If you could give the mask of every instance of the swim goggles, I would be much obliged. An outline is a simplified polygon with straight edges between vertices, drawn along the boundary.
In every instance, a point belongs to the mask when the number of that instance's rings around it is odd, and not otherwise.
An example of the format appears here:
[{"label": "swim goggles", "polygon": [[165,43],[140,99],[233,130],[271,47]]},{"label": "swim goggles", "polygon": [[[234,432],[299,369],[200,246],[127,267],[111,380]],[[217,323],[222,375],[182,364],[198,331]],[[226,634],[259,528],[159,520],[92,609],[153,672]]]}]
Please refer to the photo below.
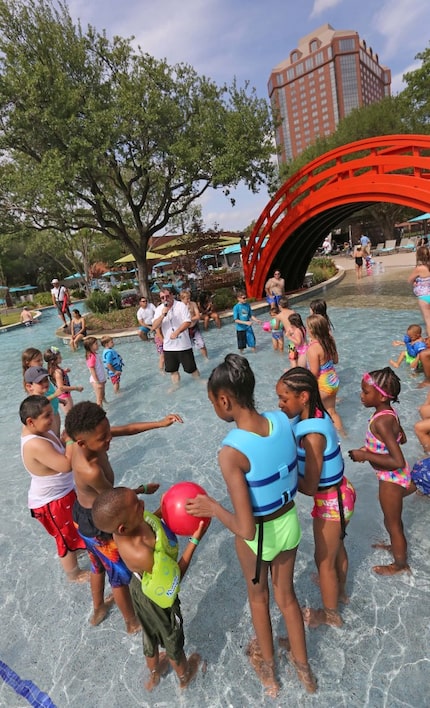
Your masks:
[{"label": "swim goggles", "polygon": [[376,389],[379,393],[385,397],[390,399],[394,399],[395,397],[385,391],[377,384],[373,378],[369,373],[365,373],[362,378],[365,383],[371,386]]}]

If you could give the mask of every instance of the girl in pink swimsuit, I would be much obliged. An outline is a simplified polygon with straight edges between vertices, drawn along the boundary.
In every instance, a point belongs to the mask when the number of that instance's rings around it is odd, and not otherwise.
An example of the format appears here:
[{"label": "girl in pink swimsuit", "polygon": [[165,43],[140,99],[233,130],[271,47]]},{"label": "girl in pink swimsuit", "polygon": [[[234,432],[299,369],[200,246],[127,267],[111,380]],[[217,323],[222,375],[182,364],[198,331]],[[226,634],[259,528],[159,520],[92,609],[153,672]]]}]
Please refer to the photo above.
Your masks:
[{"label": "girl in pink swimsuit", "polygon": [[369,462],[375,470],[379,483],[379,499],[384,516],[384,524],[390,536],[390,544],[378,543],[374,547],[390,551],[395,561],[388,565],[374,566],[372,570],[381,575],[390,575],[410,570],[407,561],[407,545],[401,517],[404,497],[417,490],[411,479],[410,470],[399,445],[406,443],[406,437],[396,412],[392,409],[391,404],[397,401],[401,386],[400,380],[389,366],[383,369],[364,374],[361,385],[361,400],[364,406],[369,408],[374,407],[376,412],[370,418],[366,435],[365,447],[349,451],[350,458],[356,462]]}]

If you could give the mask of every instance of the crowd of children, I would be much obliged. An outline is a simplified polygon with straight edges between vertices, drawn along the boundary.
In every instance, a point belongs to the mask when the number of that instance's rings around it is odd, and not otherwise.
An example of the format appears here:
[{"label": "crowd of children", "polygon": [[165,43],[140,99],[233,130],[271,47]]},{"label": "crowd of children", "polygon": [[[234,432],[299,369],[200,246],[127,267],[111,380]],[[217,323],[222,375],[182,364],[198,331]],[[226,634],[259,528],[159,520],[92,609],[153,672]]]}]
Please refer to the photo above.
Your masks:
[{"label": "crowd of children", "polygon": [[[288,299],[282,296],[278,305],[271,305],[268,327],[274,350],[283,353],[285,336],[289,342],[289,365],[275,385],[279,410],[259,413],[254,402],[255,376],[246,358],[230,353],[212,372],[208,381],[208,395],[217,417],[236,426],[224,439],[217,459],[231,500],[232,512],[211,496],[201,495],[187,501],[186,512],[197,517],[215,517],[234,535],[238,560],[244,577],[256,636],[245,651],[268,696],[277,697],[279,687],[269,601],[269,577],[273,587],[274,597],[288,630],[288,639],[280,640],[304,688],[312,694],[318,686],[308,661],[305,626],[343,626],[340,605],[348,602],[347,588],[348,558],[344,538],[357,501],[354,486],[346,477],[338,433],[344,435],[343,424],[336,410],[338,353],[325,301],[313,300],[306,322],[288,306]],[[158,421],[111,426],[104,410],[106,379],[111,380],[115,394],[119,392],[123,363],[111,336],[102,337],[103,355],[98,354],[99,342],[94,336],[82,339],[96,402],[72,403],[71,391],[83,391],[83,386],[71,386],[59,349],[52,346],[43,353],[31,347],[22,353],[24,388],[28,395],[20,405],[22,462],[31,479],[28,502],[31,513],[56,541],[58,554],[68,580],[78,582],[90,581],[93,608],[90,621],[95,627],[104,620],[114,600],[122,614],[128,634],[143,629],[143,650],[149,672],[146,688],[152,690],[171,665],[182,689],[188,686],[201,665],[200,654],[185,655],[182,615],[178,595],[180,583],[206,530],[200,522],[178,561],[178,543],[162,518],[160,507],[151,514],[137,495],[157,492],[159,485],[153,481],[135,488],[117,487],[107,453],[112,437],[133,435],[183,421],[174,413]],[[376,546],[392,553],[392,562],[372,568],[377,574],[389,576],[409,570],[406,539],[402,522],[403,498],[415,492],[430,493],[430,471],[421,463],[411,471],[400,447],[407,441],[394,407],[400,391],[400,380],[390,367],[363,374],[361,385],[361,402],[373,411],[362,448],[348,450],[352,462],[370,462],[379,482],[379,499],[389,540]],[[297,493],[313,497],[314,556],[322,606],[300,608],[294,589],[294,568],[301,532],[297,511]],[[257,349],[253,324],[264,324],[253,313],[244,292],[239,291],[233,313],[239,352]],[[406,354],[391,364],[397,368],[408,355],[414,369],[418,368],[422,341],[420,326],[410,325],[405,336]],[[430,451],[430,393],[414,429],[426,453]],[[198,330],[197,310],[189,297],[180,297],[189,310],[195,345],[207,356],[206,346]],[[88,551],[91,573],[79,568],[76,551]],[[62,435],[59,405],[66,416]],[[113,592],[105,597],[105,575]],[[169,582],[168,591],[159,591]]]}]

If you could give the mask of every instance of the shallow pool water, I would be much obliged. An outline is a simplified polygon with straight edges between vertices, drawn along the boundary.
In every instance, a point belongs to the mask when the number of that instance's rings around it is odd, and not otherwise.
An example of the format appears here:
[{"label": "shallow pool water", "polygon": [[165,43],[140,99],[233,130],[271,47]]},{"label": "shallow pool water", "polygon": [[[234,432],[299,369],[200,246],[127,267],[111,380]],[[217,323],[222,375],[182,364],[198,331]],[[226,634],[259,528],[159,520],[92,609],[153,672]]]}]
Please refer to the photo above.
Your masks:
[{"label": "shallow pool water", "polygon": [[[93,398],[82,349],[73,355],[54,333],[59,321],[53,310],[45,311],[38,326],[0,334],[3,365],[0,374],[2,397],[0,437],[3,460],[1,475],[0,555],[2,571],[0,659],[23,679],[29,679],[59,707],[128,708],[143,706],[231,707],[266,706],[343,706],[347,707],[428,706],[430,618],[429,501],[414,495],[405,501],[404,523],[408,540],[412,574],[383,579],[372,574],[371,565],[388,561],[385,553],[371,549],[371,542],[386,537],[377,497],[377,482],[370,466],[351,463],[346,451],[363,443],[369,412],[360,405],[359,393],[362,372],[384,366],[397,351],[391,347],[391,339],[400,338],[410,323],[419,319],[416,310],[358,310],[329,306],[340,357],[339,373],[341,381],[339,409],[349,436],[342,442],[347,474],[357,488],[357,504],[346,541],[350,562],[348,588],[352,601],[343,611],[345,627],[307,630],[309,657],[320,684],[316,696],[307,696],[282,655],[278,662],[282,688],[277,700],[267,699],[243,652],[252,630],[244,583],[235,556],[233,536],[214,520],[180,589],[188,652],[199,650],[208,665],[184,694],[180,694],[175,676],[170,673],[150,696],[143,690],[143,658],[140,638],[126,636],[119,611],[115,608],[98,629],[88,626],[91,605],[89,588],[66,585],[56,556],[54,544],[37,522],[32,520],[26,507],[28,477],[20,461],[18,408],[23,396],[20,354],[25,347],[59,345],[64,353],[64,364],[71,366],[71,383],[85,385],[83,394],[73,394],[75,401]],[[134,486],[152,480],[161,482],[161,492],[178,480],[193,479],[222,502],[229,503],[216,459],[217,449],[229,426],[217,419],[207,398],[205,380],[213,367],[230,351],[237,351],[234,325],[226,324],[219,331],[211,328],[206,335],[210,361],[197,360],[203,377],[199,382],[185,375],[177,392],[171,393],[170,377],[159,374],[155,346],[150,342],[116,340],[116,347],[125,361],[121,396],[115,397],[107,386],[108,416],[113,425],[136,420],[157,420],[170,412],[178,412],[185,423],[112,442],[110,456],[118,484]],[[289,362],[271,350],[271,336],[256,326],[257,352],[248,356],[257,378],[256,397],[259,410],[276,408],[275,382]],[[301,604],[320,605],[319,591],[309,578],[314,569],[310,500],[300,495],[297,502],[304,532],[296,563],[296,588]],[[427,396],[405,367],[400,369],[402,388],[398,410],[409,439],[404,451],[411,465],[421,456],[413,431],[418,406]],[[0,705],[15,708],[29,704],[5,683],[0,683]],[[273,609],[275,635],[285,634],[278,612]],[[149,509],[157,507],[158,495],[145,497]],[[296,307],[304,318],[307,314],[307,302]]]}]

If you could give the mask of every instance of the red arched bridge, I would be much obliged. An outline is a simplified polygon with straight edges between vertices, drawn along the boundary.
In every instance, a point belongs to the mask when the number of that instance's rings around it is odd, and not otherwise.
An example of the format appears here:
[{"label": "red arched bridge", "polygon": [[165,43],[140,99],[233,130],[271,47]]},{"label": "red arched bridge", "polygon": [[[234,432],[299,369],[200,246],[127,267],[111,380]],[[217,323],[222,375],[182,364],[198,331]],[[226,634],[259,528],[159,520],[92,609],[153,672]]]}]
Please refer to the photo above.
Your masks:
[{"label": "red arched bridge", "polygon": [[265,208],[258,220],[246,246],[241,252],[248,296],[259,298],[263,296],[265,282],[274,269],[279,269],[286,281],[288,291],[300,288],[312,256],[325,237],[335,226],[355,212],[376,202],[391,202],[419,209],[426,212],[430,211],[430,136],[420,135],[388,135],[358,141],[333,150],[315,159],[285,182]]}]

